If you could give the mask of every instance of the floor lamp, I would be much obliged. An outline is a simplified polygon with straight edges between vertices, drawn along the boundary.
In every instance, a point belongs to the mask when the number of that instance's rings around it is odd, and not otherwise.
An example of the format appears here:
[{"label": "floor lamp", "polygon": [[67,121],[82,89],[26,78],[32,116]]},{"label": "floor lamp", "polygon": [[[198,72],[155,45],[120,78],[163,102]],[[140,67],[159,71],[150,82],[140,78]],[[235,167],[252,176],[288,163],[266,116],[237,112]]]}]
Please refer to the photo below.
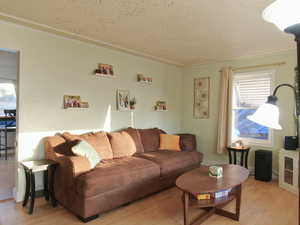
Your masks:
[{"label": "floor lamp", "polygon": [[[248,117],[251,120],[262,125],[275,129],[282,129],[278,122],[279,118],[279,110],[276,104],[277,100],[276,93],[278,89],[283,86],[289,87],[293,89],[295,94],[296,111],[297,135],[298,137],[299,129],[299,124],[298,120],[299,114],[299,109],[297,109],[299,105],[299,97],[300,89],[299,91],[300,85],[299,69],[300,67],[300,0],[276,0],[264,10],[263,15],[264,20],[271,23],[275,24],[279,29],[287,33],[294,34],[297,45],[297,81],[298,91],[294,86],[287,84],[283,84],[276,87],[272,96],[269,96],[267,103],[259,107],[256,112],[252,115]],[[299,190],[299,199],[298,220],[300,225],[300,187]],[[300,179],[300,164],[298,173]]]}]

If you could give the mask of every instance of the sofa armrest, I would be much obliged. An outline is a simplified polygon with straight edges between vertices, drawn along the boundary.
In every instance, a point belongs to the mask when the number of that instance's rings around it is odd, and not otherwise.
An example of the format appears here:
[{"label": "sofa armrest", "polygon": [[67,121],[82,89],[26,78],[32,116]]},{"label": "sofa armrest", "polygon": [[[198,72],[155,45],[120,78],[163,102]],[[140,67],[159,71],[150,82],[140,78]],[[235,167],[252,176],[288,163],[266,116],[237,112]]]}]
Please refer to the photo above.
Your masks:
[{"label": "sofa armrest", "polygon": [[86,157],[76,156],[61,156],[63,157],[58,157],[55,159],[53,159],[59,163],[59,167],[64,171],[64,175],[67,175],[72,177],[76,177],[83,173],[88,172],[91,168],[91,166],[87,158]]},{"label": "sofa armrest", "polygon": [[188,134],[184,133],[186,134],[176,134],[180,136],[180,147],[182,151],[197,151],[197,149],[196,136],[192,134]]}]

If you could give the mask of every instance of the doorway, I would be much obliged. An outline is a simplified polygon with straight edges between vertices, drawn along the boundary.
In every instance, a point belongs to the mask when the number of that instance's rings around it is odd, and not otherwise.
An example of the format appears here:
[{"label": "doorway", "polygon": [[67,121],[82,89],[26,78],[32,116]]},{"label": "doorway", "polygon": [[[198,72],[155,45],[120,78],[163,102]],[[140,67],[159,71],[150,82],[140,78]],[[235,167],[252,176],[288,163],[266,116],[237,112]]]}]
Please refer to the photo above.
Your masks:
[{"label": "doorway", "polygon": [[0,202],[9,200],[13,198],[13,190],[15,186],[16,162],[16,131],[17,125],[16,121],[17,103],[17,84],[19,64],[19,56],[18,52],[7,50],[0,50]]}]

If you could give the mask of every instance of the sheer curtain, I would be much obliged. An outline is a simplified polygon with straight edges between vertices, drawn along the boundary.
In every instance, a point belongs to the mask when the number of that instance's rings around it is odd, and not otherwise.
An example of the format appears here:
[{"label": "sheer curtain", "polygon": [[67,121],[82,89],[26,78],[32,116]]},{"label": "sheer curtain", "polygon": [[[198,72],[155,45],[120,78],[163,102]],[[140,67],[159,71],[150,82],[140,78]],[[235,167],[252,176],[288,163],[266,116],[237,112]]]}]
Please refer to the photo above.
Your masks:
[{"label": "sheer curtain", "polygon": [[221,88],[220,97],[220,101],[219,105],[220,105],[219,111],[218,122],[218,136],[217,149],[217,153],[221,154],[225,151],[226,147],[229,143],[230,131],[230,116],[231,112],[230,108],[231,102],[231,95],[232,89],[231,91],[232,75],[232,68],[230,67],[225,67],[220,70],[221,80],[220,90]]}]

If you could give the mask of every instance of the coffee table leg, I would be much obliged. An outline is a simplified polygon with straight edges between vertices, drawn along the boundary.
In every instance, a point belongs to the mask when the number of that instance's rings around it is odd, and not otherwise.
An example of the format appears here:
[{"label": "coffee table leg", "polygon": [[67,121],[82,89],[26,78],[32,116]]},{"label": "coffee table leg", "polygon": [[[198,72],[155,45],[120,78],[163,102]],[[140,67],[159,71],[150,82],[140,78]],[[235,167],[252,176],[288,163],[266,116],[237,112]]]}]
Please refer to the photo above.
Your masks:
[{"label": "coffee table leg", "polygon": [[242,189],[241,184],[237,186],[236,189],[236,220],[238,221],[240,216],[240,212],[241,200],[241,195]]},{"label": "coffee table leg", "polygon": [[189,193],[185,192],[183,192],[183,203],[184,219],[184,225],[189,225],[188,211],[189,209]]}]

